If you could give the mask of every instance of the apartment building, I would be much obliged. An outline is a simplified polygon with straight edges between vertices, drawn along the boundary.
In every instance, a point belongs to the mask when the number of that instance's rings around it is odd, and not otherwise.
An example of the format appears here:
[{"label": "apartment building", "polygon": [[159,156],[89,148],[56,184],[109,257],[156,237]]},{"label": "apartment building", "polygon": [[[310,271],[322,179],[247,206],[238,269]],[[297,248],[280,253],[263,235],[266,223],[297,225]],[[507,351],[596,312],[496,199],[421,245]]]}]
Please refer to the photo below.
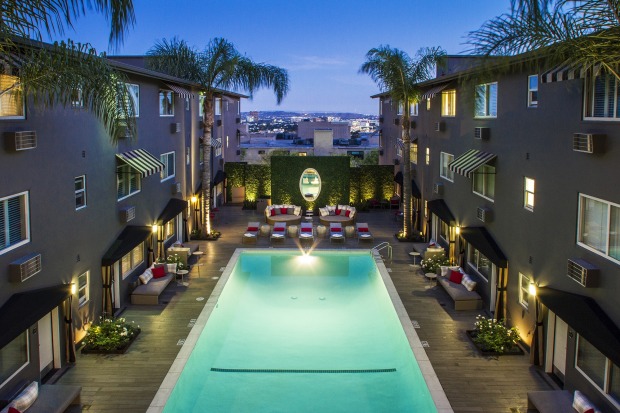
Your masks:
[{"label": "apartment building", "polygon": [[[423,231],[449,251],[451,258],[476,278],[478,291],[484,302],[483,310],[506,320],[509,325],[518,327],[524,343],[533,344],[534,360],[566,389],[583,391],[603,411],[620,412],[620,311],[616,296],[620,286],[620,195],[615,185],[620,157],[620,146],[613,144],[620,136],[620,115],[617,79],[597,67],[569,68],[550,68],[530,62],[514,65],[511,70],[493,75],[475,68],[473,58],[451,57],[436,78],[423,84],[423,99],[412,107],[412,125],[411,164],[399,167],[411,167],[414,187],[422,201]],[[383,163],[399,163],[399,143],[399,107],[385,94],[378,94],[384,146]]]},{"label": "apartment building", "polygon": [[[129,301],[129,294],[138,282],[137,276],[174,241],[187,239],[191,218],[188,200],[197,192],[200,182],[200,139],[202,132],[199,117],[199,87],[187,81],[151,71],[129,60],[117,59],[109,62],[124,74],[136,111],[138,136],[125,136],[114,146],[98,120],[77,99],[71,107],[42,109],[27,98],[16,103],[10,91],[0,96],[0,129],[4,142],[0,155],[0,266],[3,275],[0,279],[0,396],[8,396],[19,382],[38,380],[69,362],[75,361],[75,343],[85,336],[86,330],[104,314],[110,316],[120,311]],[[17,81],[7,59],[3,59],[5,70],[0,76],[0,83],[6,90]],[[222,156],[221,151],[213,150],[212,177],[217,177]],[[235,128],[234,120],[224,117],[217,131]],[[239,104],[239,95],[222,91],[221,96]]]}]

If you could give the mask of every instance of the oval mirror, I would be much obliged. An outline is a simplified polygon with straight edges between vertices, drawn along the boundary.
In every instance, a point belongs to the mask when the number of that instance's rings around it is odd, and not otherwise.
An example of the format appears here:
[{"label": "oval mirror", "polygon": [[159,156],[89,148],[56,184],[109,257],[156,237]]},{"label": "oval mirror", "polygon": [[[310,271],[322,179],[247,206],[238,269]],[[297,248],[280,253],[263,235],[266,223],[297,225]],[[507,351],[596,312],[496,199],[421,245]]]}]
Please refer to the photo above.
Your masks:
[{"label": "oval mirror", "polygon": [[302,195],[306,201],[315,201],[318,197],[320,193],[321,189],[321,181],[320,177],[318,173],[315,169],[311,168],[306,168],[303,172],[300,179],[299,185],[300,191]]}]

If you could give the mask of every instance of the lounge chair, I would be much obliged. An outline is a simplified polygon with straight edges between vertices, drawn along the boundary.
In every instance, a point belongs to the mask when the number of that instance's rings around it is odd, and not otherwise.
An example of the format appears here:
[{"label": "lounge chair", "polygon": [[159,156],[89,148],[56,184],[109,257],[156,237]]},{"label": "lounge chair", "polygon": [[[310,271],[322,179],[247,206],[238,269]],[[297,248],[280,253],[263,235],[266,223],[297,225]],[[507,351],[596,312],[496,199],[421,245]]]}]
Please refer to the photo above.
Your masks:
[{"label": "lounge chair", "polygon": [[313,226],[311,222],[303,222],[300,224],[299,233],[299,237],[300,241],[303,240],[309,240],[314,241],[314,237]]},{"label": "lounge chair", "polygon": [[284,240],[286,235],[286,223],[284,222],[275,222],[273,227],[272,230],[270,238],[271,241],[276,240]]},{"label": "lounge chair", "polygon": [[260,233],[260,226],[259,222],[249,222],[246,230],[242,238],[242,243],[251,242],[257,243],[257,239]]},{"label": "lounge chair", "polygon": [[330,243],[334,240],[340,240],[345,241],[345,238],[342,226],[340,223],[330,223]]},{"label": "lounge chair", "polygon": [[357,223],[356,226],[356,230],[357,234],[358,242],[361,240],[367,240],[371,241],[374,239],[372,234],[369,230],[368,225],[367,223]]}]

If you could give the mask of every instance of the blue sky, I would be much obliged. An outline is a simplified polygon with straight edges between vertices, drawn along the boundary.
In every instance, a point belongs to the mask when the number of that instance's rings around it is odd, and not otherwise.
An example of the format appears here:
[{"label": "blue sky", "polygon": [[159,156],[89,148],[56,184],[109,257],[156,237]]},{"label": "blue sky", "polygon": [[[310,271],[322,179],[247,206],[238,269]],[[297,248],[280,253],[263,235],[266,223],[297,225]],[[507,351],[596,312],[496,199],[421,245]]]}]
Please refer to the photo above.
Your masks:
[{"label": "blue sky", "polygon": [[[212,37],[222,37],[232,42],[238,50],[256,61],[276,65],[288,70],[290,78],[290,91],[279,107],[272,92],[265,90],[257,92],[252,100],[242,102],[242,110],[344,111],[377,114],[379,104],[369,96],[380,91],[368,76],[357,73],[368,50],[379,45],[389,45],[403,50],[413,56],[420,47],[441,46],[450,54],[459,54],[468,48],[464,43],[466,32],[477,29],[485,21],[509,10],[510,0],[253,0],[179,0],[175,1],[149,0],[134,0],[136,24],[130,31],[123,45],[112,54],[142,55],[158,40],[176,36],[201,49]],[[104,19],[91,12],[88,17],[82,18],[61,37],[91,44],[99,51],[107,51],[108,28]]]}]

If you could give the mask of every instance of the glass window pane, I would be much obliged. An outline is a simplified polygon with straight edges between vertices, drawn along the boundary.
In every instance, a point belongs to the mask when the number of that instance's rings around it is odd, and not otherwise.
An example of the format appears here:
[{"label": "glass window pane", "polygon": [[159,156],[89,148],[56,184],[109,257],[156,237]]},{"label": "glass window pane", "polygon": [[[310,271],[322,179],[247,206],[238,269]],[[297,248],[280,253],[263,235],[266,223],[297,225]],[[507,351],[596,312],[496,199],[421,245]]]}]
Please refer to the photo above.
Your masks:
[{"label": "glass window pane", "polygon": [[489,85],[489,111],[488,116],[497,116],[497,83],[493,83]]},{"label": "glass window pane", "polygon": [[533,76],[529,76],[529,89],[532,90],[538,90],[538,76],[536,75],[531,75]]},{"label": "glass window pane", "polygon": [[477,85],[475,92],[475,116],[485,116],[486,110],[485,111],[486,103],[486,89],[485,85]]},{"label": "glass window pane", "polygon": [[28,345],[27,332],[24,332],[0,350],[0,383],[4,382],[16,372],[25,364],[28,362]]},{"label": "glass window pane", "polygon": [[490,198],[494,200],[495,180],[495,168],[490,166],[486,166],[484,169],[485,176],[485,195]]},{"label": "glass window pane", "polygon": [[604,253],[606,249],[607,219],[608,207],[605,203],[586,197],[582,197],[581,210],[581,216],[580,241],[593,248]]},{"label": "glass window pane", "polygon": [[620,403],[620,368],[612,363],[611,368],[608,390],[609,395],[618,403]]},{"label": "glass window pane", "polygon": [[581,336],[579,336],[578,343],[578,347],[576,365],[582,370],[584,374],[592,380],[600,389],[604,389],[605,369],[607,360],[605,356],[586,340]]},{"label": "glass window pane", "polygon": [[131,254],[127,254],[123,256],[121,260],[121,274],[126,274],[131,268]]},{"label": "glass window pane", "polygon": [[614,258],[620,260],[620,207],[611,206],[610,211],[610,217],[609,240],[609,255]]}]

